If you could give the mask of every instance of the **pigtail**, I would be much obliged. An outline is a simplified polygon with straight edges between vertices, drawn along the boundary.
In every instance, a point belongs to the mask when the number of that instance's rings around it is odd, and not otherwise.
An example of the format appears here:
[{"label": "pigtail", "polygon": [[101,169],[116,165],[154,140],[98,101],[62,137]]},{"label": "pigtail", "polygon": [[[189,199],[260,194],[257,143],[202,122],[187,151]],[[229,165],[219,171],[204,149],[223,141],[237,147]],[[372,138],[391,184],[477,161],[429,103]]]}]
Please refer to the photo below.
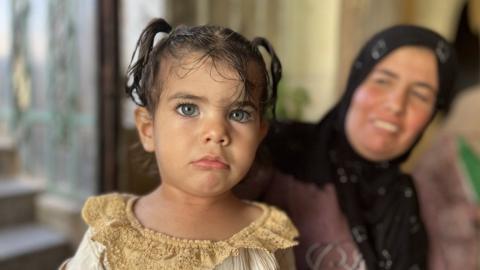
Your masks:
[{"label": "pigtail", "polygon": [[282,68],[281,63],[273,47],[268,40],[262,37],[256,37],[251,42],[254,47],[262,47],[268,52],[271,57],[271,62],[270,69],[272,80],[272,92],[270,97],[270,101],[272,101],[272,119],[275,120],[276,102],[279,82],[282,76]]},{"label": "pigtail", "polygon": [[[159,18],[151,21],[141,34],[138,40],[127,71],[126,92],[138,106],[147,106],[146,90],[142,85],[142,77],[143,71],[149,60],[150,53],[153,49],[153,45],[156,34],[162,32],[168,34],[173,28],[163,19]],[[137,60],[133,62],[137,53],[138,52]]]}]

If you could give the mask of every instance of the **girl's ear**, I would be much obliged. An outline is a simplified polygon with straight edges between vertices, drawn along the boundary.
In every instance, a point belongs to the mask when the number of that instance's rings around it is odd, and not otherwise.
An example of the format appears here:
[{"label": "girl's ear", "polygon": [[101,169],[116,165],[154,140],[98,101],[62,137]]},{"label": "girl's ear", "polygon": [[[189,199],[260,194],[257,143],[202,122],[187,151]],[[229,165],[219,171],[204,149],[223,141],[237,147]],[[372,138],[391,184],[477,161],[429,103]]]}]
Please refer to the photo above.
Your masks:
[{"label": "girl's ear", "polygon": [[136,108],[134,113],[135,115],[135,120],[136,126],[139,136],[141,142],[145,151],[150,152],[154,152],[155,149],[154,144],[154,128],[153,121],[152,117],[146,108],[142,107]]}]

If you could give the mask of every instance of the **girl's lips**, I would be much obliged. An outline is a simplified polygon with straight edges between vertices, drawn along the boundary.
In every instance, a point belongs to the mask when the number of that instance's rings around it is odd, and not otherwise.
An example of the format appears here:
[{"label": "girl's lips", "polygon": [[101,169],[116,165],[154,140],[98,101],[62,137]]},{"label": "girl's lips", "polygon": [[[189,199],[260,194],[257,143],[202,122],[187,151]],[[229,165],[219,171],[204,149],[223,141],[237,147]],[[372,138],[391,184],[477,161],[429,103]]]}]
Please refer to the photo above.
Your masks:
[{"label": "girl's lips", "polygon": [[228,169],[229,167],[227,164],[218,159],[214,158],[202,158],[193,162],[192,163],[192,164],[198,167],[205,169]]}]

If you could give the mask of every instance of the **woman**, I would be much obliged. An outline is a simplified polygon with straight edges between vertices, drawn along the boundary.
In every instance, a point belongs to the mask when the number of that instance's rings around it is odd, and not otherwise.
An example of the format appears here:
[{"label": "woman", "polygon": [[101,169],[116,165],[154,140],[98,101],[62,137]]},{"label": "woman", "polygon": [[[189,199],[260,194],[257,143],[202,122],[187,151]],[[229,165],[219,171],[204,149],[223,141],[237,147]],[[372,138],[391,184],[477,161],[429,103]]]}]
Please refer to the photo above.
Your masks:
[{"label": "woman", "polygon": [[[298,269],[427,269],[427,257],[428,247],[427,234],[420,216],[416,192],[411,177],[401,172],[399,166],[406,159],[437,111],[444,105],[454,81],[455,61],[452,48],[444,38],[427,29],[414,26],[395,26],[379,33],[367,42],[353,63],[346,91],[340,101],[318,124],[280,123],[273,127],[265,143],[275,170],[249,178],[239,192],[249,192],[249,197],[255,196],[286,210],[300,231],[300,246],[295,250]],[[263,187],[255,195],[249,188],[253,185]]]}]

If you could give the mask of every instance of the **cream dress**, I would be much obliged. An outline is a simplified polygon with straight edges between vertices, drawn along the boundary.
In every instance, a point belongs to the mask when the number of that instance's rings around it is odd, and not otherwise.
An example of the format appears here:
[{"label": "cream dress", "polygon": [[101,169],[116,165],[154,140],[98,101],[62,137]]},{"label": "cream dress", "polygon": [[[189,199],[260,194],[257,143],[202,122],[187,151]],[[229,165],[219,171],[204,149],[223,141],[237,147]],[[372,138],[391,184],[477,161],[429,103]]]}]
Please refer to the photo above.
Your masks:
[{"label": "cream dress", "polygon": [[229,238],[221,241],[199,240],[189,240],[172,237],[143,227],[133,214],[133,204],[138,197],[130,195],[111,194],[90,198],[86,203],[82,211],[83,217],[89,227],[75,255],[60,266],[61,270],[113,269],[118,270],[126,269],[130,270],[139,269],[145,270],[154,269],[199,269],[232,270],[295,269],[292,247],[298,243],[293,239],[298,236],[298,232],[286,214],[275,208],[261,203],[253,203],[264,211],[259,218],[243,229]]}]

